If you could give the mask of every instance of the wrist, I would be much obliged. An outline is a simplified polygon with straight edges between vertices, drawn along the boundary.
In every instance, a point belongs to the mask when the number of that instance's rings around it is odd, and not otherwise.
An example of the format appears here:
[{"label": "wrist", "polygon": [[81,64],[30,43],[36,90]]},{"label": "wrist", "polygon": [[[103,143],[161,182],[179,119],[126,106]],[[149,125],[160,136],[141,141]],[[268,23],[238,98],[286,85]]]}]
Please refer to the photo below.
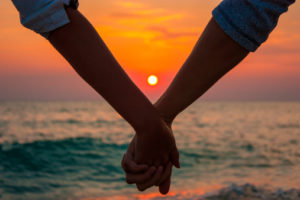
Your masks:
[{"label": "wrist", "polygon": [[172,113],[167,111],[163,105],[158,102],[157,101],[154,105],[154,106],[159,114],[162,120],[163,120],[170,128],[172,124],[176,116],[177,115],[173,114]]},{"label": "wrist", "polygon": [[132,126],[138,136],[153,132],[161,127],[163,123],[164,123],[159,114],[160,113],[154,112],[144,112],[140,115],[134,120],[134,124],[132,124]]}]

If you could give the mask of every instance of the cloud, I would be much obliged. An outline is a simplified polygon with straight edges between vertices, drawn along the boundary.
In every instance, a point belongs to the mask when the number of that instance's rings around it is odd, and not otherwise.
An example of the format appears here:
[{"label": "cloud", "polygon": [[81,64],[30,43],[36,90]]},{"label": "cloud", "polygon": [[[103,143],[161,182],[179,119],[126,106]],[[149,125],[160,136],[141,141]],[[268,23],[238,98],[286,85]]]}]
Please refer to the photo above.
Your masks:
[{"label": "cloud", "polygon": [[157,37],[154,39],[158,40],[173,39],[185,37],[194,37],[199,35],[199,32],[195,31],[172,31],[165,27],[161,26],[152,26],[147,29],[148,31],[152,31],[158,33]]},{"label": "cloud", "polygon": [[182,52],[189,51],[201,33],[202,29],[198,23],[194,23],[195,20],[191,14],[177,9],[165,8],[158,7],[153,4],[140,3],[136,4],[128,1],[118,2],[113,5],[117,6],[106,14],[106,23],[101,26],[96,28],[103,37],[112,44],[131,45],[131,49],[152,49],[154,52],[147,52],[151,55],[157,53],[155,49],[170,49],[175,46],[178,48],[174,51],[180,51]]},{"label": "cloud", "polygon": [[162,9],[158,8],[160,9],[145,9],[122,12],[117,12],[111,13],[109,17],[112,17],[113,19],[117,19],[119,23],[129,22],[133,23],[142,21],[143,23],[148,22],[157,23],[174,20],[179,19],[183,19],[184,15],[179,13],[177,14],[170,13],[169,11]]},{"label": "cloud", "polygon": [[122,8],[141,8],[145,7],[145,4],[141,3],[134,2],[124,1],[117,1],[116,3],[115,1],[115,5],[116,5]]},{"label": "cloud", "polygon": [[[119,8],[107,15],[110,19],[110,24],[100,29],[105,29],[106,34],[110,35],[114,37],[133,38],[142,39],[146,43],[154,42],[162,44],[168,42],[165,40],[175,40],[180,38],[184,38],[195,37],[199,34],[199,28],[195,27],[193,28],[185,26],[185,22],[189,16],[188,14],[181,12],[160,8],[154,7],[147,4],[133,2],[127,1],[118,1],[115,5]],[[184,26],[178,30],[178,24],[182,24]]]},{"label": "cloud", "polygon": [[119,1],[114,4],[116,5],[118,9],[115,9],[119,11],[112,12],[109,16],[110,17],[119,21],[117,22],[128,22],[143,21],[144,24],[146,22],[144,21],[156,23],[185,18],[183,13],[175,13],[169,10],[161,8],[154,7],[150,5],[144,3],[128,1]]},{"label": "cloud", "polygon": [[162,44],[161,42],[167,43],[170,40],[179,42],[178,41],[179,39],[188,38],[193,38],[197,37],[200,33],[199,29],[186,29],[182,31],[180,30],[176,30],[172,29],[162,26],[157,25],[157,26],[144,27],[140,28],[127,28],[123,29],[113,28],[110,26],[102,27],[97,30],[100,32],[104,32],[112,37],[131,38],[142,39],[144,43],[150,44],[149,43],[155,44],[156,43]]}]

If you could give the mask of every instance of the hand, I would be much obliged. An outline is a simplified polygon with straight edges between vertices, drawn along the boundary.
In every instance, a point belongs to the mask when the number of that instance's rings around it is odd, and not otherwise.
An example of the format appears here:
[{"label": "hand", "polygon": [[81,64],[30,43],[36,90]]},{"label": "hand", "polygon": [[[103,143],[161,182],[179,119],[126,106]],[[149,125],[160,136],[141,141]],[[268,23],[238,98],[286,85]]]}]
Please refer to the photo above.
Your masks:
[{"label": "hand", "polygon": [[[135,183],[140,191],[143,191],[150,187],[154,185],[158,185],[160,193],[167,194],[169,190],[170,186],[172,170],[172,166],[169,161],[168,166],[165,166],[162,173],[158,171],[159,170],[150,164],[152,163],[147,163],[149,166],[142,164],[138,165],[135,161],[138,160],[135,158],[136,146],[136,135],[131,142],[128,148],[126,153],[124,154],[122,162],[122,166],[126,174],[126,179],[129,184]],[[176,147],[175,140],[172,133],[171,128],[172,123],[174,118],[170,118],[166,115],[163,114],[163,107],[158,103],[154,104],[154,105],[164,121],[163,125],[166,130],[167,135],[172,139],[168,141],[171,143],[171,146],[175,146],[172,151],[173,157],[176,159],[173,163],[175,166],[180,167],[179,160],[179,154]],[[154,142],[158,142],[156,137]],[[159,174],[160,173],[163,175],[159,176]],[[160,136],[157,137],[160,138]],[[153,132],[156,133],[158,132]]]},{"label": "hand", "polygon": [[148,166],[143,164],[139,165],[134,161],[135,143],[136,135],[131,142],[128,148],[126,153],[124,155],[122,161],[122,166],[126,174],[126,182],[129,184],[134,184],[134,182],[137,186],[138,190],[143,191],[152,186],[155,185],[159,186],[159,190],[161,194],[167,194],[169,190],[170,186],[170,180],[172,172],[172,164],[170,161],[167,165],[163,171],[158,168],[153,166],[149,167]]},{"label": "hand", "polygon": [[160,120],[160,123],[153,124],[141,132],[137,132],[135,139],[135,161],[139,164],[146,164],[149,166],[155,165],[154,166],[158,167],[162,165],[165,166],[169,161],[179,168],[179,154],[176,146],[175,139],[173,135],[172,131],[168,125],[164,121]]}]

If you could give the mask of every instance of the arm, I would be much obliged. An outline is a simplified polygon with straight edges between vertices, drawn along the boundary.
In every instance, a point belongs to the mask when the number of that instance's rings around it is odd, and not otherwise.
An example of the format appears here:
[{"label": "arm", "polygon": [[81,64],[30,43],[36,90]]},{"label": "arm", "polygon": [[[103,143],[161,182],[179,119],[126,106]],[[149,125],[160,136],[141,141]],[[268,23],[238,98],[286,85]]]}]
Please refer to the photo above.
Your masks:
[{"label": "arm", "polygon": [[[289,6],[293,4],[296,0],[223,0],[213,11],[213,19],[210,21],[190,56],[183,66],[166,92],[159,100],[156,105],[166,119],[172,122],[175,116],[208,90],[213,84],[246,57],[249,51],[255,51],[262,43],[266,41],[269,35],[276,26],[281,15],[288,10]],[[181,95],[179,99],[177,95]]]},{"label": "arm", "polygon": [[134,84],[120,66],[102,40],[96,31],[88,21],[76,10],[68,8],[67,13],[70,19],[70,23],[51,32],[49,38],[50,43],[60,52],[73,67],[81,77],[109,102],[111,106],[115,108],[131,125],[139,134],[148,123],[158,123],[158,117],[151,103]]},{"label": "arm", "polygon": [[191,54],[178,73],[167,90],[156,103],[156,107],[166,121],[171,124],[175,117],[202,95],[215,83],[224,75],[229,71],[248,55],[249,52],[234,41],[227,35],[224,32],[213,19],[212,19],[207,26]]}]

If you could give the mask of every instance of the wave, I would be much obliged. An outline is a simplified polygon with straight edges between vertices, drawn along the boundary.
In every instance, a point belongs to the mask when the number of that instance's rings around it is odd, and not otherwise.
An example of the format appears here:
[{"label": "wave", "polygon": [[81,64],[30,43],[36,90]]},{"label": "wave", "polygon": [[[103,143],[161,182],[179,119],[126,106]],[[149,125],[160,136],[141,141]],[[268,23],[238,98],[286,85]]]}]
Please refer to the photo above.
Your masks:
[{"label": "wave", "polygon": [[268,189],[268,187],[258,186],[256,186],[252,184],[246,183],[248,184],[240,185],[232,184],[231,186],[220,189],[216,194],[207,194],[203,196],[203,200],[205,199],[208,200],[222,200],[226,199],[235,200],[246,200],[244,199],[259,200],[299,200],[300,198],[300,190],[295,188],[287,190],[282,190],[281,188],[275,189],[277,190]]},{"label": "wave", "polygon": [[[1,162],[0,167],[0,172],[1,176],[0,181],[4,181],[5,185],[11,191],[17,192],[22,191],[26,187],[25,191],[36,190],[36,186],[42,190],[44,186],[34,184],[34,182],[42,182],[47,180],[47,183],[55,182],[60,187],[64,187],[68,185],[72,185],[84,178],[91,181],[99,179],[104,179],[108,177],[119,177],[123,175],[123,173],[119,164],[123,153],[127,148],[126,144],[121,145],[104,143],[101,139],[85,138],[75,138],[56,141],[36,141],[31,143],[19,144],[21,143],[5,144],[0,144],[0,158]],[[18,180],[18,184],[15,184],[14,180]],[[32,185],[31,189],[27,187],[31,187],[27,185]]]},{"label": "wave", "polygon": [[106,153],[118,152],[126,150],[128,145],[126,144],[118,144],[102,142],[104,141],[100,138],[90,138],[80,137],[78,138],[71,138],[60,140],[49,140],[37,141],[26,143],[20,143],[16,142],[12,143],[4,143],[0,144],[0,156],[1,160],[10,160],[13,158],[28,158],[30,157],[32,161],[37,159],[47,158],[48,162],[50,158],[55,158],[55,160],[62,160],[72,156],[77,156],[89,158],[90,156],[93,158],[104,158]]},{"label": "wave", "polygon": [[[79,191],[87,187],[98,188],[104,188],[108,181],[111,184],[117,184],[121,187],[125,185],[124,176],[120,163],[123,154],[127,148],[127,144],[111,144],[103,142],[101,139],[89,138],[72,138],[57,141],[53,140],[38,141],[22,144],[18,143],[6,144],[0,144],[0,181],[3,198],[18,199],[40,199],[33,196],[42,197],[42,199],[68,199],[78,195],[75,191]],[[100,194],[104,192],[99,189]],[[60,198],[55,198],[56,194]],[[29,195],[28,198],[23,195]],[[114,188],[110,185],[109,187]]]}]

